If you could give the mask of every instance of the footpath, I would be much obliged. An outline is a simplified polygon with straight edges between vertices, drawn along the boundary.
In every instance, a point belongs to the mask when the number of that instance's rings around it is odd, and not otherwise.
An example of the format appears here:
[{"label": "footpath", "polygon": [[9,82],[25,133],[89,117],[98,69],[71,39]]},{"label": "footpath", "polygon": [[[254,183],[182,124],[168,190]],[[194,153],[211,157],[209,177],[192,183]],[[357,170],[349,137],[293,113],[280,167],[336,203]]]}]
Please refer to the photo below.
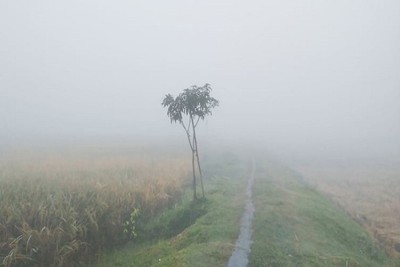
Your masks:
[{"label": "footpath", "polygon": [[228,262],[227,267],[246,267],[249,261],[248,258],[251,250],[251,246],[252,242],[251,238],[252,228],[251,230],[254,211],[255,211],[252,196],[255,172],[255,161],[253,158],[252,163],[252,170],[247,184],[246,195],[247,196],[245,210],[241,219],[241,223],[239,235],[237,240],[235,246],[234,250]]}]

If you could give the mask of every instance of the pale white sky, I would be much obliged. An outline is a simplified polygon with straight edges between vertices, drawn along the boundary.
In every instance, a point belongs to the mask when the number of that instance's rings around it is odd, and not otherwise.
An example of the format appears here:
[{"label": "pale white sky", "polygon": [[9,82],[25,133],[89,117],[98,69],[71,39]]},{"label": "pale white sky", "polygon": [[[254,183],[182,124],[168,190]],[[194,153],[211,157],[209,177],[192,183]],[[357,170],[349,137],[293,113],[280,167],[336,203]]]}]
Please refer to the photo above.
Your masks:
[{"label": "pale white sky", "polygon": [[178,126],[171,126],[160,104],[165,93],[175,94],[194,84],[210,83],[221,105],[201,127],[202,134],[209,138],[262,140],[274,147],[283,147],[299,151],[306,148],[331,151],[354,150],[360,153],[389,150],[400,151],[400,2],[396,0],[371,1],[367,0],[312,1],[308,0],[242,1],[52,1],[34,1],[2,0],[0,5],[0,138],[4,141],[17,140],[26,136],[93,136],[112,135],[139,136],[146,135],[156,137],[182,134]]}]

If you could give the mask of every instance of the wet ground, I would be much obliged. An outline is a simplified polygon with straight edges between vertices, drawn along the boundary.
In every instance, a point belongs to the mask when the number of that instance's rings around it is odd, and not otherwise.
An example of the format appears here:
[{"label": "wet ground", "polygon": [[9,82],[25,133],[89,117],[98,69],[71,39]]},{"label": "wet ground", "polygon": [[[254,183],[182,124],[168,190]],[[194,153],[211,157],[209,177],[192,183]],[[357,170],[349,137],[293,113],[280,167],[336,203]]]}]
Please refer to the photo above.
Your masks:
[{"label": "wet ground", "polygon": [[252,190],[254,182],[255,162],[253,158],[252,169],[251,174],[248,181],[246,191],[247,196],[245,210],[242,216],[240,230],[238,238],[235,244],[235,247],[226,267],[246,267],[248,264],[248,257],[250,253],[251,249],[252,239],[251,241],[252,228],[252,221],[254,213],[254,205],[252,199]]}]

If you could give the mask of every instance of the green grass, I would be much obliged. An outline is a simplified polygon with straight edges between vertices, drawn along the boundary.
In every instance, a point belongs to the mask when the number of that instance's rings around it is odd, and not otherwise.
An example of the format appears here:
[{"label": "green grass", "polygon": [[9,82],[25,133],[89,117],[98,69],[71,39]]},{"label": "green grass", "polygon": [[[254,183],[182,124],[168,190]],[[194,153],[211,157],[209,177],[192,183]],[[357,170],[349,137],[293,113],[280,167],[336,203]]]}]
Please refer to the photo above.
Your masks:
[{"label": "green grass", "polygon": [[[271,160],[259,160],[257,164],[253,197],[256,210],[253,222],[253,242],[249,267],[275,266],[279,267],[292,266],[356,266],[371,267],[385,266],[389,267],[399,266],[382,251],[375,244],[364,229],[333,203],[325,198],[319,193],[302,182],[300,177],[291,170]],[[154,220],[143,225],[138,225],[138,238],[134,244],[107,253],[100,257],[95,267],[117,266],[124,267],[132,266],[149,267],[208,267],[225,266],[233,250],[236,239],[239,233],[239,226],[245,203],[245,190],[251,164],[245,162],[232,154],[224,154],[219,157],[207,158],[204,167],[207,178],[205,182],[207,200],[196,202],[190,201],[191,191],[186,195],[181,204],[167,211]]]},{"label": "green grass", "polygon": [[329,201],[319,193],[303,183],[292,171],[277,164],[267,163],[258,164],[254,191],[255,207],[256,211],[253,223],[253,238],[252,253],[250,259],[250,266],[256,267],[269,266],[390,266],[398,266],[380,249],[376,245],[364,229],[333,203]]},{"label": "green grass", "polygon": [[243,189],[247,181],[248,167],[233,154],[224,154],[219,157],[208,158],[205,162],[204,167],[206,175],[206,200],[201,200],[193,203],[190,199],[190,190],[180,205],[165,212],[159,217],[145,225],[138,225],[138,240],[134,243],[123,248],[108,252],[101,256],[94,267],[118,266],[122,267],[135,266],[145,267],[149,266],[156,267],[166,266],[185,267],[224,266],[232,252],[235,241],[237,237],[241,216],[243,212],[245,200],[245,193]]}]

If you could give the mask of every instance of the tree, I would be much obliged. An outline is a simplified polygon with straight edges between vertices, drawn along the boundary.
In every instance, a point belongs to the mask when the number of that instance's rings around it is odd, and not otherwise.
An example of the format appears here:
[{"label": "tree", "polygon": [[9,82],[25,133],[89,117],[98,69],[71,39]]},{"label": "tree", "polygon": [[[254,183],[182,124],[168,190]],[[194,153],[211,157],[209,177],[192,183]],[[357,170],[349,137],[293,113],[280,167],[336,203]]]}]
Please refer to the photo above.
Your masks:
[{"label": "tree", "polygon": [[210,84],[206,84],[201,87],[194,85],[186,89],[175,98],[171,94],[167,94],[162,102],[162,106],[167,108],[167,115],[171,118],[171,123],[175,122],[179,122],[185,130],[192,154],[193,187],[193,198],[197,199],[196,189],[197,185],[196,174],[196,168],[195,159],[196,159],[201,185],[202,195],[203,199],[205,196],[204,192],[203,177],[199,158],[198,145],[196,133],[196,128],[200,120],[204,120],[207,115],[212,115],[212,109],[219,105],[219,101],[210,96],[211,88]]}]

